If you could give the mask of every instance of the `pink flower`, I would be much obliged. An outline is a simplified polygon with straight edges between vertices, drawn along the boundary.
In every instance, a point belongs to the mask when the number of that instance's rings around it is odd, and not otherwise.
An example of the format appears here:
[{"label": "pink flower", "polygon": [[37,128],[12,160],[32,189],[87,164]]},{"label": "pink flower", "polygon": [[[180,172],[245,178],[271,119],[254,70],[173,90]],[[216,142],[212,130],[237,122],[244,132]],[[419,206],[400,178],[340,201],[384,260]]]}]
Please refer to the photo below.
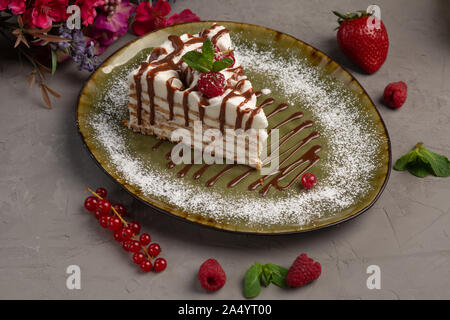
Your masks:
[{"label": "pink flower", "polygon": [[88,27],[87,32],[87,36],[94,40],[96,45],[96,55],[100,54],[112,43],[128,31],[128,22],[130,15],[134,12],[135,8],[130,4],[129,0],[123,0],[116,8],[115,14],[113,16],[109,17],[103,14],[96,17],[93,24]]},{"label": "pink flower", "polygon": [[136,18],[132,25],[132,28],[136,35],[142,35],[149,32],[160,28],[166,26],[166,21],[165,17],[170,13],[171,8],[169,2],[162,0],[160,0],[152,7],[148,1],[141,2],[137,8],[136,14]]},{"label": "pink flower", "polygon": [[0,0],[0,11],[7,10],[5,9],[10,9],[11,11],[14,15],[19,15],[24,13],[26,8],[26,5],[25,0]]},{"label": "pink flower", "polygon": [[53,22],[57,22],[65,20],[67,16],[66,9],[67,4],[68,6],[68,0],[36,0],[33,7],[27,10],[26,14],[27,16],[26,21],[32,26],[38,27],[44,29],[51,26]]},{"label": "pink flower", "polygon": [[0,11],[2,11],[8,9],[8,6],[11,1],[12,0],[0,0]]},{"label": "pink flower", "polygon": [[185,9],[179,14],[174,14],[168,18],[166,24],[167,26],[172,25],[189,22],[200,21],[200,18],[196,15],[190,10],[189,9]]},{"label": "pink flower", "polygon": [[95,8],[104,4],[104,0],[76,0],[74,3],[80,7],[82,22],[83,25],[87,26],[93,23],[94,19],[97,15]]},{"label": "pink flower", "polygon": [[7,9],[9,4],[10,0],[0,0],[0,11],[3,11]]},{"label": "pink flower", "polygon": [[163,0],[159,0],[152,8],[149,3],[150,2],[144,1],[140,3],[137,9],[136,18],[132,25],[132,28],[136,35],[141,35],[166,26],[187,22],[198,21],[201,19],[188,9],[183,10],[180,14],[174,14],[166,20],[166,16],[170,13],[171,8],[169,3]]}]

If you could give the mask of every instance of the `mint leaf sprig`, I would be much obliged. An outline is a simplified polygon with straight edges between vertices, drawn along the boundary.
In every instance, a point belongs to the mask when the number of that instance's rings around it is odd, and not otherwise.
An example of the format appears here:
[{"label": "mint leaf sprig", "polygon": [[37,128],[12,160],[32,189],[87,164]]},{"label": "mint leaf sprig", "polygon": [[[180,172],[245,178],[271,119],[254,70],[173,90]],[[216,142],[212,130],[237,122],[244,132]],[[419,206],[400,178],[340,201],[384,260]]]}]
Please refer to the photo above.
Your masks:
[{"label": "mint leaf sprig", "polygon": [[233,63],[233,59],[227,57],[217,61],[214,61],[214,47],[212,42],[208,38],[203,42],[202,52],[194,51],[190,51],[183,55],[183,59],[190,67],[199,71],[205,73],[212,71],[214,72],[218,72],[232,65]]},{"label": "mint leaf sprig", "polygon": [[247,271],[245,276],[244,285],[244,296],[247,298],[253,298],[259,295],[261,291],[261,284],[267,287],[271,283],[272,283],[282,288],[286,288],[288,287],[285,281],[288,271],[289,270],[281,266],[270,263],[263,265],[259,262],[255,262]]},{"label": "mint leaf sprig", "polygon": [[450,176],[450,162],[447,157],[433,152],[427,149],[422,145],[424,144],[420,142],[416,144],[413,150],[412,150],[399,158],[394,165],[394,169],[400,171],[408,170],[412,174],[418,177],[424,178],[430,174],[434,175],[438,177],[446,177]]}]

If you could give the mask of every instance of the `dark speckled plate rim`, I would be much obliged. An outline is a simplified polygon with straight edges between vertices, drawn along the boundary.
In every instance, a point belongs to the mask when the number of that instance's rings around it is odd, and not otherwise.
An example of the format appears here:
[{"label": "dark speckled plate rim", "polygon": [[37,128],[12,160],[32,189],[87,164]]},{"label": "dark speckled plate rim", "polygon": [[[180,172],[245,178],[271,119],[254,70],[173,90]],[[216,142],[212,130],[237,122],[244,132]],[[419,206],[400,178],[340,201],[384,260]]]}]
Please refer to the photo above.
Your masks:
[{"label": "dark speckled plate rim", "polygon": [[[327,55],[326,53],[305,42],[285,33],[273,29],[258,25],[232,21],[218,20],[206,20],[204,21],[183,23],[176,26],[186,24],[209,23],[228,23],[264,29],[270,32],[275,32],[278,36],[285,35],[303,44],[303,45],[311,48],[313,52],[318,52],[324,56],[328,61],[327,63],[332,62],[336,63],[352,80],[361,90],[364,95],[368,98],[371,105],[379,118],[384,130],[388,149],[388,166],[383,183],[377,194],[370,203],[360,210],[338,220],[320,225],[313,225],[305,229],[289,231],[275,232],[261,232],[257,231],[253,232],[249,231],[234,230],[206,224],[199,221],[191,220],[163,209],[149,202],[133,192],[121,183],[106,170],[97,159],[87,144],[86,140],[80,127],[78,119],[79,115],[80,100],[84,90],[91,79],[99,70],[104,65],[117,53],[127,47],[131,44],[152,33],[160,31],[161,29],[148,33],[129,42],[115,51],[115,52],[108,56],[85,81],[78,95],[75,117],[75,123],[83,144],[89,155],[108,177],[118,184],[128,193],[138,200],[156,211],[175,218],[181,221],[201,226],[209,229],[236,234],[255,235],[265,236],[272,235],[284,235],[304,233],[331,227],[351,220],[362,214],[370,209],[380,197],[385,189],[391,173],[392,165],[392,153],[390,137],[385,123],[381,115],[369,95],[359,82],[347,69]],[[175,26],[169,26],[162,29],[168,29]]]}]

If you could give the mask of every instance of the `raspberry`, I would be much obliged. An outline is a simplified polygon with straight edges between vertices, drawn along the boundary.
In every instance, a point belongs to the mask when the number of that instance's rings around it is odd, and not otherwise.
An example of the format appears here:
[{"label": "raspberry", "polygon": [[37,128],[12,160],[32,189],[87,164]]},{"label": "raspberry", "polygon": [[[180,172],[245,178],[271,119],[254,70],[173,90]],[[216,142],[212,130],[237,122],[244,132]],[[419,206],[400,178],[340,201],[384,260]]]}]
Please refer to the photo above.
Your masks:
[{"label": "raspberry", "polygon": [[233,64],[229,67],[233,67],[235,63],[235,59],[233,51],[230,50],[226,51],[220,51],[220,50],[215,44],[214,48],[215,52],[214,57],[214,61],[223,60],[221,59],[227,58],[227,57],[232,59],[233,60]]},{"label": "raspberry", "polygon": [[224,93],[225,83],[225,78],[223,74],[216,72],[209,72],[200,74],[200,78],[198,81],[197,86],[200,92],[201,92],[208,97],[211,98],[222,95]]},{"label": "raspberry", "polygon": [[217,61],[222,59],[225,58],[225,54],[216,46],[218,45],[214,45],[214,60]]},{"label": "raspberry", "polygon": [[403,105],[406,100],[407,96],[407,86],[405,82],[401,81],[397,82],[394,82],[387,85],[384,91],[384,100],[386,104],[392,108],[399,108]]},{"label": "raspberry", "polygon": [[226,275],[224,271],[216,259],[207,259],[200,267],[198,273],[198,279],[200,280],[201,286],[205,289],[209,291],[214,291],[218,290],[223,287],[226,281]]},{"label": "raspberry", "polygon": [[320,276],[321,272],[321,266],[319,262],[314,262],[313,258],[309,258],[306,254],[302,253],[294,262],[290,268],[286,277],[286,282],[288,286],[293,287],[300,287],[316,279]]}]

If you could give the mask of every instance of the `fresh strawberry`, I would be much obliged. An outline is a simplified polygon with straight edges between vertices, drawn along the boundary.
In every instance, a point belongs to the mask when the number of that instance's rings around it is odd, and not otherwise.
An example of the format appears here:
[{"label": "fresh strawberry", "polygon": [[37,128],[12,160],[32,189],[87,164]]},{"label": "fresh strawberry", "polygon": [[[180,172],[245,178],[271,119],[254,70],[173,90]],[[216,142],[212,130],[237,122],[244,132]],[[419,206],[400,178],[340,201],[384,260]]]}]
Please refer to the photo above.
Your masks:
[{"label": "fresh strawberry", "polygon": [[[369,74],[376,72],[382,65],[385,61],[388,53],[389,43],[388,35],[385,26],[382,21],[374,17],[364,11],[360,11],[357,13],[347,13],[344,15],[334,11],[332,12],[339,17],[338,21],[339,25],[337,35],[337,39],[339,46],[345,55]],[[369,20],[370,17],[374,20]]]}]

